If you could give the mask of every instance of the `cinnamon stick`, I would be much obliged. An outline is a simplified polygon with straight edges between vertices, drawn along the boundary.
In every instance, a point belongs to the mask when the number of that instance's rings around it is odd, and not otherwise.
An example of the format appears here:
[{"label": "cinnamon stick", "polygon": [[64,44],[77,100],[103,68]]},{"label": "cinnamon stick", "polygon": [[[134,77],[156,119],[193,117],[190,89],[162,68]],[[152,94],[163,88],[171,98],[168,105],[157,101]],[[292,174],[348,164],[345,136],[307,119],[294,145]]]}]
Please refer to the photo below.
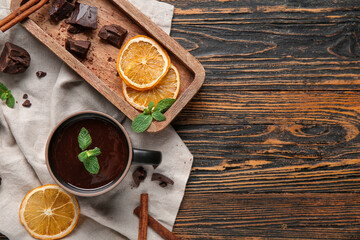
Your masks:
[{"label": "cinnamon stick", "polygon": [[6,17],[0,21],[0,28],[2,32],[4,32],[13,26],[17,23],[22,21],[23,20],[31,14],[36,11],[49,1],[47,0],[30,0],[30,1],[21,6]]},{"label": "cinnamon stick", "polygon": [[[155,219],[150,215],[148,215],[148,225],[152,228],[161,236],[165,239],[168,240],[179,240],[172,232],[167,229],[162,225]],[[141,208],[140,206],[134,209],[134,214],[138,216],[138,217],[140,216]]]},{"label": "cinnamon stick", "polygon": [[147,238],[148,217],[148,194],[141,194],[140,204],[140,208],[139,219],[140,217],[139,224],[139,232],[138,239],[141,240],[146,240]]}]

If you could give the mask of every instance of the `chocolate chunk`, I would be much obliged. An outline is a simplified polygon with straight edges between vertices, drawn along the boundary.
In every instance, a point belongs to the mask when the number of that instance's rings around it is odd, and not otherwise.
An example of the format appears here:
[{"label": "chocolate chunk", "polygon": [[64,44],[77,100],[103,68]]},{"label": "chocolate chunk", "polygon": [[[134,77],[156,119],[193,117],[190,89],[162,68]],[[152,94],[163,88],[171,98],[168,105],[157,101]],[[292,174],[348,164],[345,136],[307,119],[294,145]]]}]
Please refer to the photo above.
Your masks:
[{"label": "chocolate chunk", "polygon": [[144,181],[147,175],[147,173],[143,167],[140,167],[138,168],[134,171],[132,175],[134,182],[137,188],[140,184],[140,182]]},{"label": "chocolate chunk", "polygon": [[36,71],[36,76],[40,78],[42,78],[46,76],[47,74],[47,73],[42,71],[38,71],[37,73]]},{"label": "chocolate chunk", "polygon": [[66,22],[70,24],[76,24],[86,28],[95,29],[97,29],[97,7],[90,6],[85,4],[77,3],[75,5],[75,9],[72,13],[70,17]]},{"label": "chocolate chunk", "polygon": [[59,21],[66,18],[70,16],[74,9],[74,7],[72,4],[65,0],[56,0],[56,1],[50,9],[49,12],[49,14],[52,20],[57,21]]},{"label": "chocolate chunk", "polygon": [[23,99],[27,99],[28,98],[28,94],[25,93],[23,96]]},{"label": "chocolate chunk", "polygon": [[76,34],[84,32],[85,28],[79,25],[73,25],[71,24],[68,29],[67,31],[72,34]]},{"label": "chocolate chunk", "polygon": [[3,50],[0,56],[0,70],[5,73],[13,74],[22,73],[26,71],[26,70],[30,65],[31,58],[30,57],[29,53],[24,49],[16,45],[9,42],[6,42]]},{"label": "chocolate chunk", "polygon": [[22,106],[30,108],[28,107],[31,107],[32,104],[31,104],[30,100],[26,100],[22,105]]},{"label": "chocolate chunk", "polygon": [[174,183],[174,181],[167,177],[159,173],[153,173],[151,180],[152,181],[160,181],[160,184],[158,184],[162,187],[166,187],[167,185],[168,184],[173,185]]},{"label": "chocolate chunk", "polygon": [[90,41],[75,40],[73,39],[68,38],[67,40],[66,38],[66,42],[65,46],[67,50],[76,56],[80,57],[81,58],[85,58],[89,49],[91,44]]},{"label": "chocolate chunk", "polygon": [[99,32],[98,36],[102,39],[115,46],[116,47],[120,48],[122,43],[124,40],[127,34],[127,30],[118,25],[112,24],[110,25],[103,26]]}]

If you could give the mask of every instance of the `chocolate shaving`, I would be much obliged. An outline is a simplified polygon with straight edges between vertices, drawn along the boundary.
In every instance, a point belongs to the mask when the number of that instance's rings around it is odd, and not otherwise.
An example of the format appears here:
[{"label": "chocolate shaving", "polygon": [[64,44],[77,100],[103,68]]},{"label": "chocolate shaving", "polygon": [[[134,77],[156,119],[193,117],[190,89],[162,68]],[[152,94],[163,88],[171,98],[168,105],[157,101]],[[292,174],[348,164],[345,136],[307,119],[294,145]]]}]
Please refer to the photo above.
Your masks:
[{"label": "chocolate shaving", "polygon": [[47,74],[47,73],[42,71],[38,71],[37,73],[36,71],[36,75],[38,78],[42,78],[46,76]]},{"label": "chocolate shaving", "polygon": [[31,107],[32,104],[31,104],[30,100],[27,100],[21,105],[28,108]]},{"label": "chocolate shaving", "polygon": [[139,186],[142,181],[144,181],[147,176],[147,173],[143,167],[138,167],[133,173],[132,175],[134,182],[137,188]]},{"label": "chocolate shaving", "polygon": [[49,14],[50,16],[53,21],[59,21],[66,18],[70,16],[70,14],[74,11],[74,7],[69,1],[63,0],[56,0],[56,1],[51,8],[50,7]]},{"label": "chocolate shaving", "polygon": [[174,181],[167,177],[159,173],[153,173],[151,180],[152,181],[160,181],[159,185],[162,187],[166,187],[168,184],[173,185],[174,185]]},{"label": "chocolate shaving", "polygon": [[24,49],[16,45],[9,42],[6,42],[3,50],[0,56],[0,70],[5,73],[13,74],[22,73],[26,71],[26,70],[30,65],[31,58],[30,57],[29,53]]}]

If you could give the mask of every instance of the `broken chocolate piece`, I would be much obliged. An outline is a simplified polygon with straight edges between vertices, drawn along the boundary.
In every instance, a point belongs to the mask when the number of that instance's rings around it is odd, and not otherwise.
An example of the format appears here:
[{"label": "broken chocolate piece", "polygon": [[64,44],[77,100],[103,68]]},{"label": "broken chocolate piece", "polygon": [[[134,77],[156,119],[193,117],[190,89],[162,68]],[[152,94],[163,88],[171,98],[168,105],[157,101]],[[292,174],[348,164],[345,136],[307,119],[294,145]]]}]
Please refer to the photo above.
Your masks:
[{"label": "broken chocolate piece", "polygon": [[42,71],[38,71],[37,73],[36,71],[36,76],[40,78],[42,78],[46,76],[47,74],[47,73]]},{"label": "broken chocolate piece", "polygon": [[147,173],[143,167],[138,167],[133,173],[132,175],[134,182],[137,188],[140,184],[140,182],[144,181],[147,175]]},{"label": "broken chocolate piece", "polygon": [[76,3],[75,5],[75,9],[72,13],[70,17],[66,22],[67,23],[72,24],[76,24],[86,28],[95,29],[97,29],[97,7],[95,7],[88,5],[80,3]]},{"label": "broken chocolate piece", "polygon": [[27,99],[28,98],[28,94],[25,93],[23,96],[23,99]]},{"label": "broken chocolate piece", "polygon": [[85,28],[79,25],[73,25],[71,24],[68,29],[67,31],[72,34],[76,34],[84,32]]},{"label": "broken chocolate piece", "polygon": [[22,105],[22,106],[30,108],[28,107],[31,107],[32,104],[31,104],[30,100],[26,100]]},{"label": "broken chocolate piece", "polygon": [[9,42],[6,42],[3,50],[0,56],[0,70],[5,73],[13,74],[22,73],[26,71],[26,70],[30,65],[31,58],[30,57],[29,53],[24,49],[16,45]]},{"label": "broken chocolate piece", "polygon": [[98,36],[102,39],[106,41],[116,47],[120,48],[122,43],[124,40],[127,34],[127,30],[118,25],[112,24],[110,25],[103,26],[99,32]]},{"label": "broken chocolate piece", "polygon": [[76,56],[77,56],[81,58],[85,58],[90,47],[90,41],[75,40],[73,39],[68,38],[67,40],[66,38],[66,42],[65,46],[67,50]]},{"label": "broken chocolate piece", "polygon": [[152,181],[160,181],[159,185],[162,187],[166,187],[168,184],[173,185],[174,183],[174,181],[167,177],[159,173],[153,173],[151,180]]},{"label": "broken chocolate piece", "polygon": [[53,5],[49,11],[49,14],[52,20],[57,21],[59,21],[66,18],[70,16],[74,9],[74,7],[72,4],[65,0],[56,0],[56,1]]}]

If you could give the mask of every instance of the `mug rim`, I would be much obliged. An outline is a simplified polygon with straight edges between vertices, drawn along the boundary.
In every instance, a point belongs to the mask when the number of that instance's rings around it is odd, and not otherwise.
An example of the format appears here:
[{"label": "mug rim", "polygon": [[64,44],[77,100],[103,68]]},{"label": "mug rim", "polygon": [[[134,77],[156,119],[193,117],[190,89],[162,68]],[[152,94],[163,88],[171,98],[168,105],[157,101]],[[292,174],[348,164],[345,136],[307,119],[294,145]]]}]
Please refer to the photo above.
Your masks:
[{"label": "mug rim", "polygon": [[[128,172],[130,168],[133,158],[133,149],[131,141],[129,135],[124,127],[114,118],[109,115],[102,112],[90,110],[86,110],[84,111],[76,112],[71,114],[64,118],[56,124],[51,131],[49,135],[46,143],[45,154],[45,161],[49,172],[53,180],[61,187],[68,192],[78,196],[87,197],[91,197],[101,195],[113,189],[124,179]],[[62,183],[55,175],[50,165],[49,158],[49,153],[50,143],[53,136],[57,129],[68,120],[74,117],[83,114],[93,114],[102,116],[109,119],[120,128],[124,135],[126,139],[128,145],[129,155],[128,153],[127,163],[121,175],[117,180],[106,187],[106,184],[100,188],[104,187],[105,188],[98,191],[93,191],[92,192],[90,188],[88,193],[85,188],[82,192],[73,190]]]}]

